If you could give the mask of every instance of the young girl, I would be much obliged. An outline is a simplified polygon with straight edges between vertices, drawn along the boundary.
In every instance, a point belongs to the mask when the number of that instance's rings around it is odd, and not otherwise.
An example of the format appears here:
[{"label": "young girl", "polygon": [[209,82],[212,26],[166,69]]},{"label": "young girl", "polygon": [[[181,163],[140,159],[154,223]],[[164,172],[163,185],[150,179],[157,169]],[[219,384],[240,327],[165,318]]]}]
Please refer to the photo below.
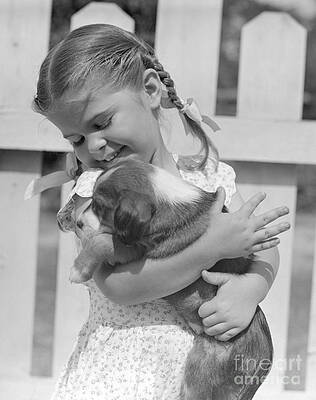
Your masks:
[{"label": "young girl", "polygon": [[[265,229],[265,225],[289,211],[283,206],[255,218],[252,213],[265,196],[260,193],[243,205],[234,183],[235,175],[231,167],[218,161],[216,151],[205,136],[197,109],[188,103],[184,104],[177,95],[173,82],[155,56],[152,49],[135,36],[114,26],[98,24],[82,27],[72,32],[48,54],[42,65],[34,105],[36,111],[44,115],[61,130],[63,135],[73,146],[76,157],[81,161],[83,169],[96,168],[109,169],[119,161],[136,158],[158,166],[209,191],[215,191],[220,184],[226,191],[226,203],[233,213],[225,214],[221,212],[225,197],[224,191],[220,189],[208,231],[190,247],[170,258],[161,260],[144,260],[113,268],[100,268],[87,284],[91,303],[89,317],[81,331],[72,354],[61,376],[53,396],[53,400],[175,400],[180,398],[180,386],[186,357],[193,343],[193,335],[174,309],[161,298],[177,291],[195,281],[205,268],[211,268],[218,259],[248,255],[257,251],[266,250],[252,262],[251,272],[244,276],[203,272],[204,280],[219,286],[218,294],[213,300],[202,305],[199,311],[207,334],[216,335],[219,340],[227,340],[243,330],[250,322],[258,304],[267,294],[278,268],[278,259],[275,247],[279,241],[274,236],[288,228],[288,224],[279,224]],[[161,106],[178,108],[186,128],[199,137],[204,146],[205,156],[202,161],[171,154],[165,147],[159,128],[159,110]],[[92,195],[93,179],[84,173],[78,181],[66,210],[70,219],[82,212],[82,198]],[[167,99],[162,97],[163,87],[167,93]]]}]

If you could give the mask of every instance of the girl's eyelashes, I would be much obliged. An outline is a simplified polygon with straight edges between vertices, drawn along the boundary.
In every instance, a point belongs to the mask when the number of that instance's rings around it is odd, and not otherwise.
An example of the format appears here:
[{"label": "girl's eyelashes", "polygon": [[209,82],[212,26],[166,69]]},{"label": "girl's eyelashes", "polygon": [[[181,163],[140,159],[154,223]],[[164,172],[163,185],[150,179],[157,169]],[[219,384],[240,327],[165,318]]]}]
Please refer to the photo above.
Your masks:
[{"label": "girl's eyelashes", "polygon": [[[111,124],[112,118],[112,117],[103,122],[97,122],[92,125],[93,130],[102,130],[107,128]],[[73,146],[76,147],[80,146],[81,145],[85,142],[85,137],[83,136],[79,136],[81,137],[75,140],[68,139]]]},{"label": "girl's eyelashes", "polygon": [[106,120],[107,121],[100,122],[96,122],[93,124],[93,128],[97,130],[101,130],[107,128],[111,123],[112,117]]}]

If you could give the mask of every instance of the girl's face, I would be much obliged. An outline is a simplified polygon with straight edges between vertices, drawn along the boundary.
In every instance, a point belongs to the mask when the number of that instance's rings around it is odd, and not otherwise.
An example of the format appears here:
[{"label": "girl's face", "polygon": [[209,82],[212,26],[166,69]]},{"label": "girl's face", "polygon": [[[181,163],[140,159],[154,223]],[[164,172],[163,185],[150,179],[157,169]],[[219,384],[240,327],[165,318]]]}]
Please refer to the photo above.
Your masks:
[{"label": "girl's face", "polygon": [[79,160],[88,167],[106,169],[112,167],[117,162],[128,158],[136,158],[146,162],[153,162],[154,157],[161,157],[160,152],[166,151],[160,134],[156,111],[160,103],[160,95],[154,92],[158,88],[152,87],[148,93],[146,89],[137,92],[127,89],[116,91],[107,86],[103,86],[96,89],[91,85],[87,84],[78,91],[68,90],[54,105],[54,111],[49,112],[46,117],[60,129],[63,135],[72,145]]}]

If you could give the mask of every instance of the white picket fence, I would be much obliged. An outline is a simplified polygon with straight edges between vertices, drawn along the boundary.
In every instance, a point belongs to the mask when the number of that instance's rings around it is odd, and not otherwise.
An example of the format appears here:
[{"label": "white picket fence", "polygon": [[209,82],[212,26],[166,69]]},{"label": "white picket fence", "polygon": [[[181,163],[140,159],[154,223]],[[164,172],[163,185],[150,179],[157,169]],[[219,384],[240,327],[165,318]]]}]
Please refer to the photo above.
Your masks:
[{"label": "white picket fence", "polygon": [[[9,0],[0,0],[0,46],[1,50],[0,79],[0,218],[0,319],[2,328],[0,332],[0,397],[7,400],[43,400],[48,399],[58,372],[67,358],[78,330],[87,315],[87,293],[83,287],[68,284],[68,269],[75,254],[72,235],[60,233],[54,340],[53,377],[35,377],[30,375],[31,368],[39,218],[39,197],[24,203],[23,193],[30,180],[41,175],[41,151],[69,151],[69,147],[55,127],[30,110],[39,68],[48,48],[51,0],[24,0],[20,2]],[[284,391],[286,354],[288,331],[291,269],[297,187],[296,178],[296,166],[300,164],[316,164],[316,121],[301,121],[305,64],[306,30],[287,14],[266,12],[243,26],[240,57],[237,117],[215,116],[216,120],[222,128],[222,133],[212,135],[223,160],[239,161],[237,172],[242,194],[246,198],[259,190],[267,191],[268,197],[260,211],[286,203],[291,211],[292,230],[282,236],[280,247],[281,263],[276,281],[263,305],[271,327],[275,348],[275,365],[268,379],[256,395],[256,399],[316,400],[316,280],[314,276],[308,348],[306,387],[304,391]],[[183,97],[195,97],[204,113],[214,114],[215,110],[222,8],[222,0],[160,0],[157,13],[156,50],[160,60],[176,82],[179,94]],[[110,3],[91,3],[72,17],[72,28],[91,23],[111,23],[133,31],[135,22],[117,6]],[[188,154],[198,145],[183,134],[178,119],[169,111],[170,130],[163,133],[170,150]]]}]

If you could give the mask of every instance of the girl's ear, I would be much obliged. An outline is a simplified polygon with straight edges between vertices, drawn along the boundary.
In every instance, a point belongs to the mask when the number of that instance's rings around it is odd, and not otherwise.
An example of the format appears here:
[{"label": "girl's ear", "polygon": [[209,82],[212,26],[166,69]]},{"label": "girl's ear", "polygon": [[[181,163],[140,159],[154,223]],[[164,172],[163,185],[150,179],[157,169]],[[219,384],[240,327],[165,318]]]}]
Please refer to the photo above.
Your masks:
[{"label": "girl's ear", "polygon": [[160,105],[162,94],[162,86],[158,73],[153,69],[149,68],[144,71],[143,78],[143,83],[146,94],[149,96],[149,102],[151,109],[155,110],[156,109],[160,107]]},{"label": "girl's ear", "polygon": [[121,195],[114,213],[114,235],[123,243],[130,246],[137,245],[144,245],[145,241],[144,236],[149,233],[150,225],[150,221],[155,210],[155,207],[149,196],[129,190],[124,190]]}]

